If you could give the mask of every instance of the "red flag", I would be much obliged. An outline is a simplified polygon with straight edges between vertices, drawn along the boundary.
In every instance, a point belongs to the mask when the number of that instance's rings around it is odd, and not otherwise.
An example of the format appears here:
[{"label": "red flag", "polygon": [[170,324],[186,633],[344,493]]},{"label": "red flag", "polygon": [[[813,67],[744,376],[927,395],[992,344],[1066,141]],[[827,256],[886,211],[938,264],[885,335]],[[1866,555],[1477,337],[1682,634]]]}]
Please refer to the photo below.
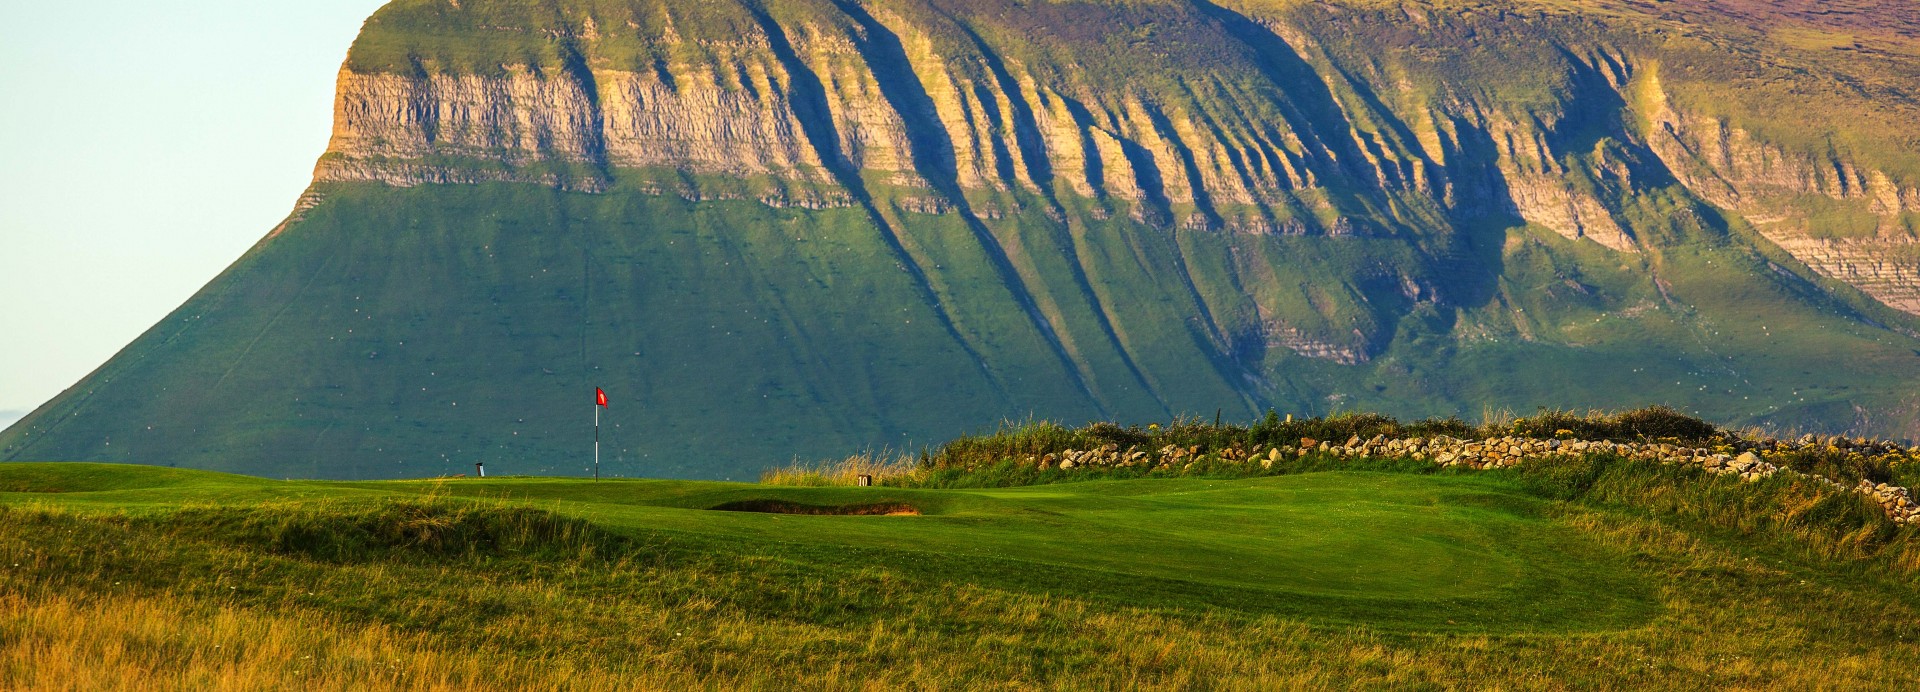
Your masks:
[{"label": "red flag", "polygon": [[602,407],[608,406],[608,401],[604,391],[597,387],[596,388],[596,405]]}]

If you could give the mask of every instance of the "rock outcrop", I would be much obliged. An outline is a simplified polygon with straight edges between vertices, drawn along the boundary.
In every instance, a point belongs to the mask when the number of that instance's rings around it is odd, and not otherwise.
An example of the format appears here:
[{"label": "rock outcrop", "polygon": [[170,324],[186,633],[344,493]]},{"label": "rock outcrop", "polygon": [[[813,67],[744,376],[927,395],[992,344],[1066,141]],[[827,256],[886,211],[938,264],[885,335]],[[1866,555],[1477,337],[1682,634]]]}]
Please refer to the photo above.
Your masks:
[{"label": "rock outcrop", "polygon": [[[395,72],[347,66],[340,75],[333,142],[315,177],[321,182],[372,180],[397,185],[515,179],[591,190],[597,185],[556,176],[551,165],[576,166],[653,182],[705,175],[753,179],[761,185],[866,185],[912,189],[914,195],[1015,191],[1125,202],[1136,216],[1184,226],[1260,233],[1351,232],[1359,218],[1342,219],[1335,190],[1356,186],[1381,195],[1409,191],[1445,197],[1443,174],[1419,148],[1380,126],[1393,117],[1367,104],[1333,97],[1334,84],[1315,81],[1299,85],[1268,79],[1177,88],[1102,83],[1097,73],[1024,65],[981,38],[952,45],[925,37],[968,27],[957,21],[920,23],[889,12],[821,1],[834,20],[788,26],[749,4],[715,9],[757,17],[746,34],[726,38],[674,34],[634,36],[674,56],[645,73],[601,66],[589,55],[559,69],[507,64],[496,74]],[[1285,60],[1289,77],[1316,81],[1320,77],[1271,30],[1237,16],[1205,38],[1250,42],[1237,62],[1247,75],[1262,75],[1264,61]]]}]

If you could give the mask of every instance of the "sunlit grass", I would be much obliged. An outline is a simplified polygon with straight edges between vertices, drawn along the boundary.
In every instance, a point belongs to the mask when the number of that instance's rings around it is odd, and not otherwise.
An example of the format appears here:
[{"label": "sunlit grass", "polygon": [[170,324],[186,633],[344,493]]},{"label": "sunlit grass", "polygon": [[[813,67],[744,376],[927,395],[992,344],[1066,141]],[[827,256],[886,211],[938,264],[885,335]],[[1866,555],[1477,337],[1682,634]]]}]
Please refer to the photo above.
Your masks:
[{"label": "sunlit grass", "polygon": [[[1914,530],[1897,528],[1848,495],[1780,480],[1749,484],[1596,457],[1587,463],[1459,475],[1315,473],[1284,478],[1147,480],[977,491],[495,479],[445,483],[297,484],[191,474],[168,485],[137,482],[144,468],[77,465],[66,492],[0,493],[0,685],[36,689],[796,689],[1002,688],[1265,689],[1360,687],[1903,689],[1920,669]],[[1366,563],[1371,547],[1239,576],[1207,565],[1215,537],[1251,546],[1265,511],[1301,511],[1333,521],[1318,536],[1430,546],[1440,536],[1379,521],[1434,510],[1433,527],[1485,525],[1487,537],[1454,542],[1468,551],[1515,539],[1502,558],[1536,571],[1578,567],[1582,579],[1641,589],[1650,609],[1583,623],[1578,612],[1520,627],[1543,601],[1516,591],[1476,623],[1446,621],[1460,606],[1403,592],[1289,605],[1287,569],[1361,570],[1392,583],[1414,571]],[[918,498],[934,510],[924,517],[802,517],[703,512],[710,501],[770,494],[827,505],[878,496]],[[32,475],[36,488],[56,487],[61,465],[2,466],[0,482]],[[313,494],[294,501],[256,499],[281,489]],[[188,509],[168,508],[165,497],[201,497]],[[1252,579],[1275,596],[1228,583]],[[498,499],[516,487],[532,499]]]},{"label": "sunlit grass", "polygon": [[810,464],[799,462],[763,472],[759,480],[762,484],[810,487],[829,486],[857,486],[861,476],[869,476],[876,485],[902,484],[922,476],[918,459],[904,455],[890,457],[883,451],[865,453],[849,456],[838,461],[829,461]]}]

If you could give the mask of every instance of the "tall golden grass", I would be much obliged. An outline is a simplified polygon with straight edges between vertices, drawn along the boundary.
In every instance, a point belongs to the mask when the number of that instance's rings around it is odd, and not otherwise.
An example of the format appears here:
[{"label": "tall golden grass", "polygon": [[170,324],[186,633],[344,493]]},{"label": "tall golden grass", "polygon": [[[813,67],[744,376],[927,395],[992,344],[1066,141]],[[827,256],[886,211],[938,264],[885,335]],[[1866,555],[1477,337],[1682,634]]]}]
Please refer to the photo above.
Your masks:
[{"label": "tall golden grass", "polygon": [[567,658],[528,659],[454,646],[426,635],[405,633],[380,624],[344,625],[323,615],[291,609],[263,613],[248,609],[184,604],[175,599],[129,596],[85,600],[57,594],[31,599],[12,593],[0,594],[0,688],[36,690],[365,690],[369,689],[458,690],[574,689],[589,690],[686,687],[696,681],[669,671],[624,671],[614,677]]},{"label": "tall golden grass", "polygon": [[819,487],[824,486],[855,486],[861,475],[871,475],[876,485],[898,485],[920,478],[925,473],[914,457],[903,455],[890,455],[884,451],[852,455],[840,460],[811,463],[796,462],[788,466],[768,470],[761,475],[760,483],[771,485]]},{"label": "tall golden grass", "polygon": [[[618,667],[597,667],[588,655],[471,649],[383,625],[345,623],[319,614],[190,605],[162,598],[120,597],[91,602],[66,596],[31,599],[0,595],[0,688],[38,690],[346,690],[1041,689],[1227,690],[1461,688],[1500,689],[1898,689],[1911,680],[1914,646],[1862,647],[1822,640],[1816,614],[1740,609],[1692,598],[1688,588],[1668,588],[1669,613],[1643,629],[1578,636],[1415,635],[1225,614],[1188,615],[1102,606],[1081,599],[1009,594],[963,586],[953,589],[947,610],[854,629],[736,618],[709,612],[704,620],[685,620],[688,634],[715,639],[713,650],[642,648]],[[1685,551],[1702,547],[1688,538],[1587,516],[1574,521],[1633,543],[1663,542]],[[1695,568],[1756,576],[1767,569],[1728,554],[1702,555]],[[939,629],[923,629],[926,615],[949,617]],[[966,637],[938,631],[949,628],[976,633]]]}]

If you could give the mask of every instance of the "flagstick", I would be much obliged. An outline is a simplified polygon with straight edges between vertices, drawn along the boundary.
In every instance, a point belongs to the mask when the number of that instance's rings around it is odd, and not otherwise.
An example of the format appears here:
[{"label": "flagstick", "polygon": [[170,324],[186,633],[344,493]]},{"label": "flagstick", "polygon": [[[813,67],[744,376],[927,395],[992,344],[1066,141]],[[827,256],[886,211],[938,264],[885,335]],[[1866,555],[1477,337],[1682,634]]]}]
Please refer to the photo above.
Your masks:
[{"label": "flagstick", "polygon": [[600,429],[599,416],[599,411],[601,407],[596,403],[594,408],[595,412],[595,428],[594,451],[594,477],[597,482],[600,476],[600,466],[599,433]]}]

